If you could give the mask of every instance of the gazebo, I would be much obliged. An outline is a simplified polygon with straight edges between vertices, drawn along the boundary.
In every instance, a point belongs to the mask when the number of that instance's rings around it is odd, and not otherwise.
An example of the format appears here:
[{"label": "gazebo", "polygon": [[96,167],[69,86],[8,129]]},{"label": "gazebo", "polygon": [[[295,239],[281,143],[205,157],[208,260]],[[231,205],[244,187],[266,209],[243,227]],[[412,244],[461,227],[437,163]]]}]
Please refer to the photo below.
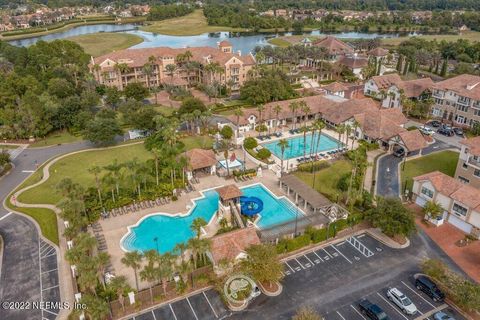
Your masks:
[{"label": "gazebo", "polygon": [[244,226],[243,222],[240,215],[240,197],[243,196],[243,192],[235,185],[231,184],[218,188],[215,190],[219,195],[219,211],[223,213],[229,223],[233,222],[232,221],[231,216],[233,215],[239,227],[243,228]]},{"label": "gazebo", "polygon": [[212,150],[208,150],[196,148],[186,151],[185,155],[188,161],[187,168],[187,179],[190,180],[198,173],[205,173],[211,175],[215,174],[217,161],[215,154]]}]

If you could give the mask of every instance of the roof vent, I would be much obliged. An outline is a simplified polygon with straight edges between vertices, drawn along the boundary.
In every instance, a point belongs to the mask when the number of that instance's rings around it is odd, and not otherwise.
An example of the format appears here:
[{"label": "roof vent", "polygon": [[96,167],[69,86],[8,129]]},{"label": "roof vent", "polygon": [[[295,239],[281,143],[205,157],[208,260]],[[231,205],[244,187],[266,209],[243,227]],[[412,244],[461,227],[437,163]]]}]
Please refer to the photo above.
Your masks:
[{"label": "roof vent", "polygon": [[480,82],[477,82],[473,84],[468,84],[466,88],[468,91],[469,89],[469,91],[474,89]]}]

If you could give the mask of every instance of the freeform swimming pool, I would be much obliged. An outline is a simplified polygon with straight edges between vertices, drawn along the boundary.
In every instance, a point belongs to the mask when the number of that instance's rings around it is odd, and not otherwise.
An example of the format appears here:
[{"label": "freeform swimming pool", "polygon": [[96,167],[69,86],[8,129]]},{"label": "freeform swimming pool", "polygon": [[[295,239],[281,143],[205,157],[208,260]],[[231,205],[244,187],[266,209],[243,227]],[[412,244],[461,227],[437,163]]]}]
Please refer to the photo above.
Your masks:
[{"label": "freeform swimming pool", "polygon": [[[284,159],[290,159],[299,157],[303,156],[304,152],[304,139],[303,135],[299,135],[291,138],[286,139],[288,142],[289,147],[285,149],[284,155]],[[340,146],[344,145],[337,140],[327,135],[322,132],[316,153],[320,153],[338,148]],[[308,155],[317,148],[318,133],[316,132],[313,138],[313,144],[312,141],[312,134],[310,133],[306,135],[305,146],[306,154]],[[261,145],[271,151],[274,155],[281,159],[281,149],[278,145],[278,141],[275,141],[267,143]]]},{"label": "freeform swimming pool", "polygon": [[[120,243],[123,250],[128,251],[133,251],[137,250],[142,252],[158,248],[159,253],[171,252],[177,243],[185,243],[191,238],[195,236],[194,232],[189,228],[194,219],[201,217],[209,222],[218,209],[218,202],[219,198],[218,193],[214,190],[208,190],[203,192],[203,197],[192,200],[195,204],[193,208],[185,215],[172,215],[160,213],[147,216],[140,220],[136,225],[128,227],[128,232],[122,238]],[[263,210],[259,214],[260,218],[256,222],[257,227],[261,229],[267,228],[293,220],[297,212],[295,206],[286,197],[277,197],[261,184],[255,184],[241,188],[245,196],[254,196],[261,199],[264,204]],[[298,214],[303,214],[299,209]]]}]

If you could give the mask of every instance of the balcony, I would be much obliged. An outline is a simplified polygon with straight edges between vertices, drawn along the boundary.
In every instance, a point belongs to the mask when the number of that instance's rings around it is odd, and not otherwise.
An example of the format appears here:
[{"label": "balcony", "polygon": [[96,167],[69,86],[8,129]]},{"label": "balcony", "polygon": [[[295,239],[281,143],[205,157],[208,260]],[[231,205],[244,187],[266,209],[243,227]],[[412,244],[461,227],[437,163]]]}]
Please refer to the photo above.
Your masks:
[{"label": "balcony", "polygon": [[471,99],[463,97],[459,97],[457,101],[457,103],[465,106],[470,106],[471,100]]},{"label": "balcony", "polygon": [[434,91],[432,94],[432,96],[437,98],[442,99],[444,98],[444,93],[442,92],[438,92]]},{"label": "balcony", "polygon": [[472,166],[476,167],[476,168],[480,169],[480,157],[474,156],[470,156],[468,159],[467,163]]}]

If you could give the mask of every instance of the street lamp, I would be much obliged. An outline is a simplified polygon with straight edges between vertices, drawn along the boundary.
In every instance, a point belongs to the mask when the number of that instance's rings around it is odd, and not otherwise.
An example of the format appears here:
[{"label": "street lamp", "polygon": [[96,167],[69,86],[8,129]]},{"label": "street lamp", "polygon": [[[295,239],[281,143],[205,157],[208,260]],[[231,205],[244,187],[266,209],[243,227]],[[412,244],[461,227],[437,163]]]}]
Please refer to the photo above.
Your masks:
[{"label": "street lamp", "polygon": [[294,238],[297,234],[297,230],[298,216],[298,202],[295,203],[296,208],[295,215],[295,225]]},{"label": "street lamp", "polygon": [[156,245],[156,249],[158,253],[159,252],[158,241],[158,237],[154,237],[153,241],[154,241]]}]

